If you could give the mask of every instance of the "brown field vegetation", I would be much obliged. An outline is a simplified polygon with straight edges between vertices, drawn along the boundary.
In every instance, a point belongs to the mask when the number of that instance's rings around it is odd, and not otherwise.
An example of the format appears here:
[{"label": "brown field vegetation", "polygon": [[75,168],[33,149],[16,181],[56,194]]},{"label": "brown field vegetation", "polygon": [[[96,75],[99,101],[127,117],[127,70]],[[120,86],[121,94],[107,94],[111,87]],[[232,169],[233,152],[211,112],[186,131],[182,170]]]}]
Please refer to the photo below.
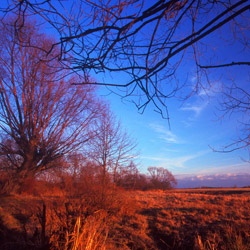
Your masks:
[{"label": "brown field vegetation", "polygon": [[47,192],[36,194],[23,194],[1,197],[0,204],[0,249],[138,249],[243,249],[250,249],[250,189],[201,189],[156,191],[126,191],[112,187],[106,190],[105,197],[98,198],[98,190],[92,190],[92,196],[74,197],[54,187],[55,196],[49,196]]}]

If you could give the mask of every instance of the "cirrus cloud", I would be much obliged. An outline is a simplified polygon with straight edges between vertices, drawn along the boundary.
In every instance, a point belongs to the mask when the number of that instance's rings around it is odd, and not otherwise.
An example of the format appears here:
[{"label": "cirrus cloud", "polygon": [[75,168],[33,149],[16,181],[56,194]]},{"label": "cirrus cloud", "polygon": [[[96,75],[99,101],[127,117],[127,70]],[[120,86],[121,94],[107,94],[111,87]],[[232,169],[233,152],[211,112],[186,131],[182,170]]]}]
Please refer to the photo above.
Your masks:
[{"label": "cirrus cloud", "polygon": [[149,125],[152,130],[158,134],[158,138],[163,140],[167,142],[168,143],[178,144],[181,143],[181,142],[173,132],[172,132],[168,129],[161,125],[152,123]]}]

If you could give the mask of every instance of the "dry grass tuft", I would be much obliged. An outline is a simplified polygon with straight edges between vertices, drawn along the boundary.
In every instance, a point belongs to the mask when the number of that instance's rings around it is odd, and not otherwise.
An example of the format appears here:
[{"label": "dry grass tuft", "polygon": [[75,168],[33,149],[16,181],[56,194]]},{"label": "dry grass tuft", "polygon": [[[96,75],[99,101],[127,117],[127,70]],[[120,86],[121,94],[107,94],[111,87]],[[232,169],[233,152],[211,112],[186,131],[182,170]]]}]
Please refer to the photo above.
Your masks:
[{"label": "dry grass tuft", "polygon": [[106,219],[107,217],[106,213],[98,212],[98,213],[86,219],[85,222],[82,222],[80,217],[78,217],[72,234],[67,234],[65,246],[65,249],[76,250],[94,250],[98,249],[102,250],[109,249],[111,248],[107,248],[108,244],[107,240],[108,236],[108,228],[106,223]]},{"label": "dry grass tuft", "polygon": [[[79,250],[86,249],[92,250],[99,249],[113,250],[117,249],[126,250],[130,249],[139,250],[160,249],[215,250],[245,250],[250,249],[250,190],[245,189],[225,190],[190,190],[152,191],[126,191],[118,189],[110,189],[99,199],[85,193],[81,197],[64,195],[52,196],[45,195],[38,197],[30,195],[19,195],[6,197],[0,200],[0,248],[11,244],[24,246],[28,249]],[[44,205],[46,205],[46,217],[44,213]]]}]

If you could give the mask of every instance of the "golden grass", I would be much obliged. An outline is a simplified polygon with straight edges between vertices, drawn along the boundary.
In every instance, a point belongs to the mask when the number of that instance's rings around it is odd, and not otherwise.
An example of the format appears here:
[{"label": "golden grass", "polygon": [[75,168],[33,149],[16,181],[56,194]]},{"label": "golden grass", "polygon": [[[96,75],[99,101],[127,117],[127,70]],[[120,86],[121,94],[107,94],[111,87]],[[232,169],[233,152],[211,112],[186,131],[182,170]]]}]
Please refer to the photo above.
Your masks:
[{"label": "golden grass", "polygon": [[[168,192],[146,192],[148,193],[137,192],[135,196],[137,200],[141,205],[141,211],[148,219],[148,223],[156,243],[159,249],[164,249],[164,244],[167,248],[174,249],[234,249],[233,244],[241,246],[237,249],[245,249],[249,248],[249,244],[250,228],[249,224],[250,218],[250,190],[243,189],[248,192],[240,194],[235,193],[227,194],[229,190],[206,190],[204,195],[204,190],[199,190],[175,190]],[[215,193],[220,192],[220,194]]]},{"label": "golden grass", "polygon": [[[20,240],[20,237],[26,235],[22,240],[29,247],[42,247],[41,237],[42,225],[41,221],[42,215],[42,204],[46,203],[46,231],[47,249],[91,250],[136,249],[195,249],[199,250],[218,249],[232,249],[245,250],[250,249],[250,189],[191,189],[189,190],[151,191],[132,191],[112,190],[108,192],[103,203],[98,203],[95,197],[91,202],[91,197],[86,198],[55,197],[11,196],[0,200],[0,237],[4,232],[7,240]],[[8,233],[19,232],[24,230],[22,235],[18,235],[18,239],[8,237]],[[2,242],[6,243],[1,236],[0,249]]]},{"label": "golden grass", "polygon": [[64,247],[65,249],[76,250],[94,250],[98,249],[103,250],[109,249],[107,248],[108,242],[107,244],[108,231],[107,226],[105,221],[107,216],[105,215],[107,214],[98,213],[98,214],[86,219],[84,223],[81,221],[81,217],[78,217],[73,231],[72,234],[67,234],[66,238],[66,242]]}]

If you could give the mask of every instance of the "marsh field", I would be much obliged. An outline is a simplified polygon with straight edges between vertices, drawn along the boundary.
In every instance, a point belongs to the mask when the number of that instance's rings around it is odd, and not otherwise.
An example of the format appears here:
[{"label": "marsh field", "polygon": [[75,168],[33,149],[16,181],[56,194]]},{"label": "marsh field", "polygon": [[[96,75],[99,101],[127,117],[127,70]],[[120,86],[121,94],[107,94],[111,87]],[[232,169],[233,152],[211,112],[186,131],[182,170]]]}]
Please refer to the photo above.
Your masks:
[{"label": "marsh field", "polygon": [[23,194],[1,197],[0,204],[0,249],[108,249],[232,249],[250,249],[250,188],[234,188],[232,189],[176,189],[165,191],[128,191],[113,189],[107,190],[104,197],[99,197],[100,192],[92,193],[92,195],[77,197],[68,196],[64,193],[57,191],[56,195],[52,196],[45,192],[38,194]]}]

